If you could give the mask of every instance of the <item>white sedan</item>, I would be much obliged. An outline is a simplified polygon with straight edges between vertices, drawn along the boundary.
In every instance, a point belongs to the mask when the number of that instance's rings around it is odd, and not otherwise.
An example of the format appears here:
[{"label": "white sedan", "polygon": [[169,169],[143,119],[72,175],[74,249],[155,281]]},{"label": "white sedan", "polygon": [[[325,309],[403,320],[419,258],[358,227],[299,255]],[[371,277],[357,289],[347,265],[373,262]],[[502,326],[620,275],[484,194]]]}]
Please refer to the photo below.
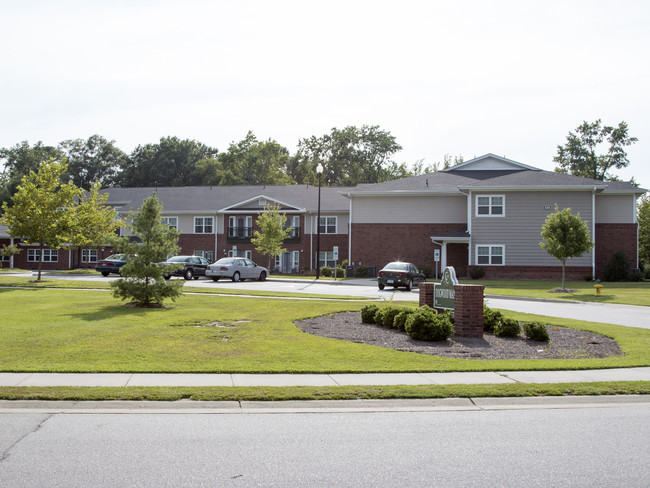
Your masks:
[{"label": "white sedan", "polygon": [[228,258],[223,258],[208,266],[206,272],[206,276],[216,282],[223,278],[229,278],[235,282],[249,279],[265,281],[270,272],[266,267],[259,266],[249,259],[236,257],[230,257]]}]

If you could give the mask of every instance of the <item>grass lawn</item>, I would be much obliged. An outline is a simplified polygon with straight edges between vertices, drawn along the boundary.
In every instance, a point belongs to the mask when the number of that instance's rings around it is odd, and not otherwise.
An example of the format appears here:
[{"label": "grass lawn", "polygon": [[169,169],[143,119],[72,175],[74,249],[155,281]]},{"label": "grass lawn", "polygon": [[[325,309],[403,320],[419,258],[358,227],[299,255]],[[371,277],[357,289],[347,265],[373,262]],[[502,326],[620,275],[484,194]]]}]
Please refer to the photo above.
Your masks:
[{"label": "grass lawn", "polygon": [[314,300],[270,299],[232,296],[186,295],[165,309],[131,309],[102,291],[57,289],[17,289],[2,287],[0,294],[0,371],[63,372],[205,372],[286,373],[475,371],[557,369],[577,369],[644,366],[650,365],[650,330],[504,312],[509,316],[521,319],[543,320],[550,324],[563,325],[604,334],[618,341],[626,356],[600,359],[527,360],[475,360],[446,358],[396,351],[390,349],[312,336],[304,333],[292,324],[294,320],[347,310],[358,310],[365,304],[356,302]]},{"label": "grass lawn", "polygon": [[486,295],[499,295],[538,298],[575,300],[588,302],[609,303],[650,306],[650,282],[602,282],[601,297],[595,296],[594,282],[581,281],[567,281],[565,285],[567,289],[574,289],[578,291],[571,293],[556,293],[552,291],[560,287],[560,281],[548,280],[460,280],[465,284],[477,284],[484,285]]},{"label": "grass lawn", "polygon": [[[93,281],[49,279],[45,276],[41,282],[35,282],[34,278],[9,276],[0,276],[0,288],[5,287],[23,287],[39,289],[46,289],[50,288],[61,289],[77,289],[94,290],[101,289],[110,290],[110,281]],[[278,297],[309,298],[331,299],[342,300],[373,300],[365,297],[313,294],[282,292],[251,290],[239,290],[224,288],[216,284],[213,288],[184,287],[184,293],[200,294],[243,295],[261,297]]]}]

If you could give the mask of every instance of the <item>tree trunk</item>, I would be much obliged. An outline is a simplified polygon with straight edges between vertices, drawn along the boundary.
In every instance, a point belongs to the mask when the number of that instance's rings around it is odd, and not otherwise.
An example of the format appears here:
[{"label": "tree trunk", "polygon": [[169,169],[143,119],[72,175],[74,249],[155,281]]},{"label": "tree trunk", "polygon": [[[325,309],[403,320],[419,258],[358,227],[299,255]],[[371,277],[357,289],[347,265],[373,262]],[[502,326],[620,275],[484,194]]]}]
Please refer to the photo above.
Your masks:
[{"label": "tree trunk", "polygon": [[565,269],[566,259],[564,259],[560,262],[562,262],[562,283],[561,287],[563,291],[565,288]]},{"label": "tree trunk", "polygon": [[42,267],[43,257],[44,243],[42,242],[41,241],[39,249],[38,270],[37,281],[41,282]]}]

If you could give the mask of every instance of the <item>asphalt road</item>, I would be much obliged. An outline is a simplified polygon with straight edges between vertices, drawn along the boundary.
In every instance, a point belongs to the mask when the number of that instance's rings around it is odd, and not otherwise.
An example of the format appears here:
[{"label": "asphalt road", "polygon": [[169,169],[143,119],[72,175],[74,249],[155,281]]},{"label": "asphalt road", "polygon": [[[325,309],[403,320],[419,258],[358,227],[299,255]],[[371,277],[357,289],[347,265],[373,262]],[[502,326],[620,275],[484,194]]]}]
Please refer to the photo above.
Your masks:
[{"label": "asphalt road", "polygon": [[646,487],[650,476],[650,405],[646,402],[606,407],[577,405],[564,408],[520,408],[426,411],[360,411],[356,412],[215,414],[199,413],[152,413],[144,409],[137,413],[37,413],[21,412],[0,414],[0,487],[76,487],[277,486],[281,487],[312,486],[373,487],[377,486],[514,487],[570,486],[579,487],[617,486]]}]

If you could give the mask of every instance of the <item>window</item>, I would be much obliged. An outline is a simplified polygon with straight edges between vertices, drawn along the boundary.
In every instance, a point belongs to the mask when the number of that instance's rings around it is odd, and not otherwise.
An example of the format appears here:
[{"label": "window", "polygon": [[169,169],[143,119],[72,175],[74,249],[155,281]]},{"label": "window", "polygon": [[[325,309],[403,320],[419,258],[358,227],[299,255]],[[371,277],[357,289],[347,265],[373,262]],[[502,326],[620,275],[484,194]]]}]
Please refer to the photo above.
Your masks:
[{"label": "window", "polygon": [[170,228],[174,229],[178,229],[178,218],[176,217],[162,217],[162,225],[166,225]]},{"label": "window", "polygon": [[337,224],[337,217],[320,217],[320,234],[336,234]]},{"label": "window", "polygon": [[247,259],[252,259],[252,252],[251,250],[243,251],[238,251],[228,250],[228,257],[243,257]]},{"label": "window", "polygon": [[229,223],[228,236],[232,238],[250,238],[252,235],[252,216],[229,216]]},{"label": "window", "polygon": [[[58,250],[54,249],[43,249],[43,257],[42,262],[58,262]],[[28,262],[39,262],[40,249],[28,249]]]},{"label": "window", "polygon": [[213,233],[213,217],[194,217],[194,234],[208,234]]},{"label": "window", "polygon": [[334,267],[336,264],[333,251],[327,251],[323,252],[320,252],[318,263],[319,268],[323,266]]},{"label": "window", "polygon": [[476,259],[477,265],[505,265],[505,246],[501,245],[476,245]]},{"label": "window", "polygon": [[289,237],[294,238],[300,237],[300,217],[298,216],[294,216],[290,219],[292,220],[287,219],[287,227],[291,226],[292,230],[291,229],[290,233]]},{"label": "window", "polygon": [[476,200],[476,217],[493,216],[501,217],[505,216],[505,210],[504,205],[505,199],[505,195],[477,195]]},{"label": "window", "polygon": [[299,271],[299,265],[300,251],[292,251],[292,270],[296,273],[300,272]]},{"label": "window", "polygon": [[97,254],[97,250],[95,249],[82,249],[82,263],[96,263],[98,255]]},{"label": "window", "polygon": [[202,257],[211,262],[213,262],[213,251],[209,250],[203,251],[205,250],[194,250],[193,253],[194,256]]}]

